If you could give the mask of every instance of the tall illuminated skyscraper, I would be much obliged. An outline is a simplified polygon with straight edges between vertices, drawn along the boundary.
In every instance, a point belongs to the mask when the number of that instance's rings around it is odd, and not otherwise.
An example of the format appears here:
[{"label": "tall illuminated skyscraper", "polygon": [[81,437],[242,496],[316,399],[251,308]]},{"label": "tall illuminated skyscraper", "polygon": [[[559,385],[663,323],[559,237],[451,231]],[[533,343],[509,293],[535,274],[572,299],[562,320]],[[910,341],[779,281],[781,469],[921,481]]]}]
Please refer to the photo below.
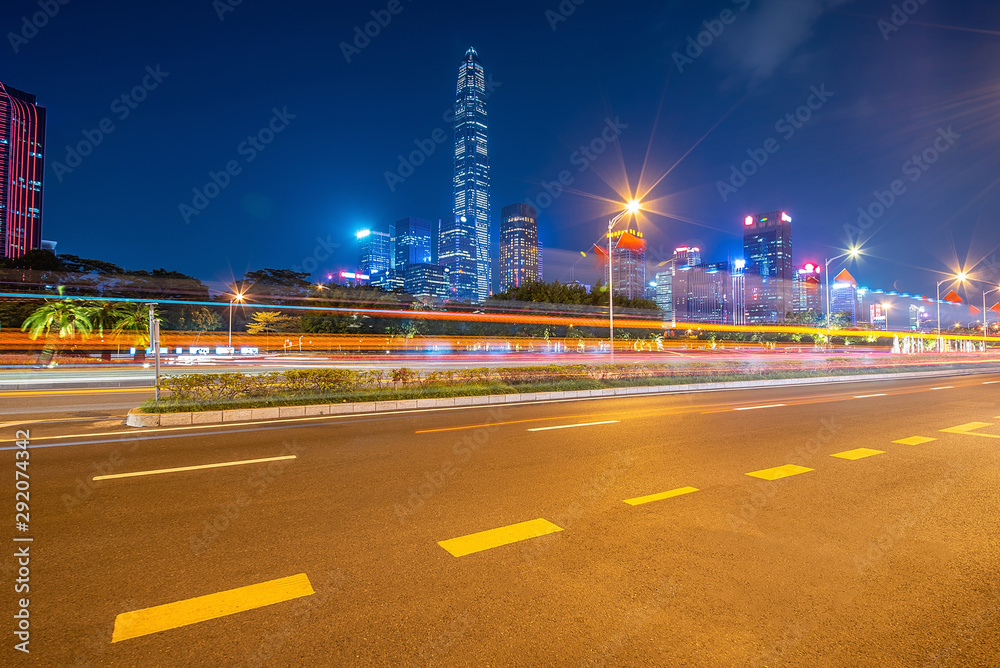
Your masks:
[{"label": "tall illuminated skyscraper", "polygon": [[746,217],[744,223],[744,256],[746,263],[746,304],[748,323],[783,322],[793,306],[793,275],[791,226],[792,218],[784,211],[775,211]]},{"label": "tall illuminated skyscraper", "polygon": [[17,258],[30,250],[41,248],[41,238],[46,110],[36,104],[36,97],[0,83],[0,258]]},{"label": "tall illuminated skyscraper", "polygon": [[[455,233],[449,234],[443,229],[440,238],[454,237],[455,244],[445,243],[446,247],[465,245],[461,237],[471,237],[473,244],[473,259],[476,265],[471,290],[464,279],[462,267],[452,267],[446,263],[450,259],[441,253],[441,264],[449,266],[453,299],[483,302],[489,297],[492,285],[490,249],[490,171],[487,138],[486,81],[483,66],[475,50],[469,47],[459,69],[455,115],[455,166],[453,183],[454,195],[454,227],[465,228],[462,234]],[[457,261],[462,259],[453,254],[452,260]],[[464,251],[456,250],[460,256]]]}]

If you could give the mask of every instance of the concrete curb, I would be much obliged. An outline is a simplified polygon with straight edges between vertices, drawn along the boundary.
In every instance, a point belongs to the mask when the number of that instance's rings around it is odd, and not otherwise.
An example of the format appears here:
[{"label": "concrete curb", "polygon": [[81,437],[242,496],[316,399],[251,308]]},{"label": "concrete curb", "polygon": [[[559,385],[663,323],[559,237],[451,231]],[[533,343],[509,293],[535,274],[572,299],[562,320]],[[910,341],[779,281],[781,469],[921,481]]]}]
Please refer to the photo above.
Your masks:
[{"label": "concrete curb", "polygon": [[500,395],[488,395],[444,398],[312,405],[183,413],[149,414],[133,408],[127,415],[126,424],[133,427],[157,427],[211,424],[243,423],[284,418],[291,419],[306,417],[354,414],[370,414],[393,411],[533,402],[538,401],[561,401],[623,396],[635,396],[665,394],[679,394],[722,390],[763,388],[779,386],[812,385],[823,383],[873,381],[963,375],[974,375],[981,372],[932,371],[907,373],[784,379],[760,381],[743,381],[640,387],[606,388],[608,389]]}]

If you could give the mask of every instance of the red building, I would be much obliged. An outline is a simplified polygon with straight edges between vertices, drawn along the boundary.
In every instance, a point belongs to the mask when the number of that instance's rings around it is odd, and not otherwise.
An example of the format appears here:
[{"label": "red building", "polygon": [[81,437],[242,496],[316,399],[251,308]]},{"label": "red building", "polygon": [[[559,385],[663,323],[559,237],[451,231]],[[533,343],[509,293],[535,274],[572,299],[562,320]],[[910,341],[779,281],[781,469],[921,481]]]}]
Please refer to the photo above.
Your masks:
[{"label": "red building", "polygon": [[36,104],[36,97],[0,83],[0,244],[0,258],[14,258],[22,256],[27,251],[41,247],[42,209],[44,173],[45,109]]}]

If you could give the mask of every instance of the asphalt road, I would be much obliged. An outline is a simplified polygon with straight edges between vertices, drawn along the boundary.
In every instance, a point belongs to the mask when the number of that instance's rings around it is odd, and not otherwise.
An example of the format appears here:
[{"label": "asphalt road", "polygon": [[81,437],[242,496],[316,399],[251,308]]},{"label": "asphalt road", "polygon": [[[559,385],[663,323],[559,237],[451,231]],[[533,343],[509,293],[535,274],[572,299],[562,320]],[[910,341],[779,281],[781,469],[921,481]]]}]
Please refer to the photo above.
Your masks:
[{"label": "asphalt road", "polygon": [[[1000,374],[969,376],[444,410],[134,432],[106,417],[30,424],[30,530],[15,530],[13,484],[4,485],[9,551],[30,544],[30,657],[14,650],[16,559],[4,558],[5,665],[226,666],[250,665],[441,666],[997,666],[1000,654]],[[15,425],[3,426],[0,463],[8,480],[15,478]],[[259,459],[270,461],[97,480],[93,478]],[[749,475],[788,465],[811,469],[773,481]],[[830,456],[868,448],[858,460]],[[465,537],[514,525],[507,533]],[[644,498],[681,489],[657,501]]]}]

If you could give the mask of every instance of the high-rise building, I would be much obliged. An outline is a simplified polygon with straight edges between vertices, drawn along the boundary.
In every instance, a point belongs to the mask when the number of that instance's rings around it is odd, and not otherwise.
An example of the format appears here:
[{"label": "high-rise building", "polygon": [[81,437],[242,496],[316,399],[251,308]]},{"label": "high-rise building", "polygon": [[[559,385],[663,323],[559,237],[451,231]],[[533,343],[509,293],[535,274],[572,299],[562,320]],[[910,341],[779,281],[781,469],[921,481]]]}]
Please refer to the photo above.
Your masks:
[{"label": "high-rise building", "polygon": [[747,216],[744,222],[744,257],[746,264],[747,297],[746,302],[748,322],[753,323],[782,322],[793,306],[793,274],[791,224],[792,218],[782,210]]},{"label": "high-rise building", "polygon": [[676,320],[683,322],[707,322],[725,324],[733,324],[731,289],[733,284],[729,281],[734,268],[731,262],[721,262],[717,263],[679,266],[675,272],[673,284],[674,310]]},{"label": "high-rise building", "polygon": [[394,255],[394,268],[399,275],[405,275],[407,267],[412,264],[427,263],[433,263],[432,244],[432,225],[430,221],[413,217],[409,217],[396,221],[395,226]]},{"label": "high-rise building", "polygon": [[502,207],[501,218],[499,251],[500,269],[500,291],[505,292],[509,289],[522,286],[528,283],[541,281],[540,253],[538,240],[537,215],[535,207],[521,202]]},{"label": "high-rise building", "polygon": [[442,300],[447,299],[449,292],[449,285],[446,269],[440,265],[429,263],[411,263],[406,266],[404,285],[404,291],[418,298],[428,300]]},{"label": "high-rise building", "polygon": [[390,291],[393,287],[391,281],[394,262],[393,236],[394,230],[390,225],[388,230],[368,229],[361,230],[356,233],[358,244],[359,255],[358,265],[359,273],[370,276],[371,284]]},{"label": "high-rise building", "polygon": [[696,266],[702,264],[701,255],[701,251],[699,247],[689,247],[685,246],[676,248],[674,254],[674,260],[677,268],[685,266]]},{"label": "high-rise building", "polygon": [[46,109],[36,104],[36,96],[0,83],[0,245],[0,258],[16,258],[31,250],[41,248]]},{"label": "high-rise building", "polygon": [[850,326],[857,325],[859,308],[858,291],[858,284],[852,275],[845,269],[834,278],[830,288],[831,315],[835,316],[846,313]]},{"label": "high-rise building", "polygon": [[438,237],[438,264],[447,269],[449,278],[448,301],[478,302],[476,246],[474,227],[468,225],[465,216],[460,216],[452,223],[441,222]]},{"label": "high-rise building", "polygon": [[811,312],[820,313],[822,309],[822,284],[820,279],[821,267],[812,263],[808,263],[793,274],[793,305],[791,311],[795,313],[804,313]]},{"label": "high-rise building", "polygon": [[[454,226],[463,229],[462,235],[471,238],[473,259],[476,265],[471,293],[465,283],[461,266],[451,269],[453,299],[483,302],[488,298],[492,287],[490,247],[490,173],[487,137],[486,82],[483,66],[474,48],[469,48],[459,68],[455,114],[455,164],[453,184],[454,194]],[[464,246],[465,242],[455,238],[450,241],[449,245]],[[443,230],[441,242],[446,241]],[[452,255],[449,260],[456,260],[457,256]],[[454,238],[461,235],[449,234]]]},{"label": "high-rise building", "polygon": [[664,319],[672,322],[676,321],[673,298],[673,282],[675,270],[673,260],[667,260],[657,271],[654,276],[655,288],[655,294],[654,301],[663,313]]},{"label": "high-rise building", "polygon": [[[611,280],[614,293],[629,298],[642,298],[646,287],[645,268],[646,243],[640,232],[631,229],[611,233],[611,239],[613,251],[612,276]],[[597,247],[604,259],[604,267],[603,276],[608,277],[607,262],[607,250]]]},{"label": "high-rise building", "polygon": [[732,316],[733,324],[739,326],[747,325],[746,295],[746,282],[745,271],[746,263],[745,259],[740,258],[733,261],[733,268],[731,276],[732,290]]}]

